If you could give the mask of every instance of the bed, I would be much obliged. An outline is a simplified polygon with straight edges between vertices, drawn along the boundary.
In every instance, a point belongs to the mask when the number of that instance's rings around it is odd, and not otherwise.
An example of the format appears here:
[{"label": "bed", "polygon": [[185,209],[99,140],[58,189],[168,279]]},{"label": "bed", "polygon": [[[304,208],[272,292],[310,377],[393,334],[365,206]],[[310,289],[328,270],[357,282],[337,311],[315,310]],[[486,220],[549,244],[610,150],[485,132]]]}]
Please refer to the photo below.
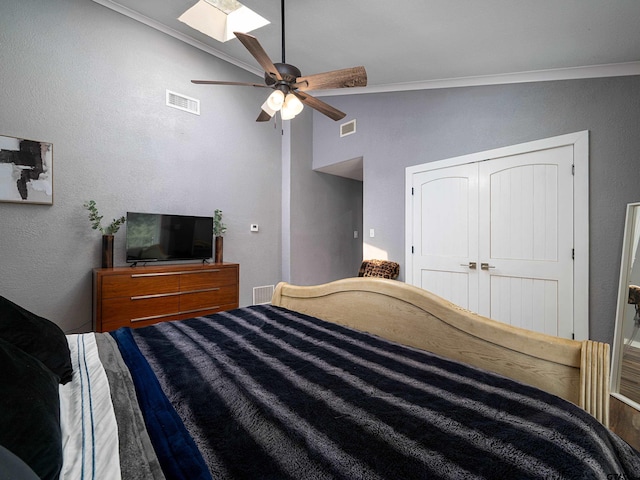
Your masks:
[{"label": "bed", "polygon": [[640,454],[608,429],[609,345],[560,339],[511,327],[467,312],[426,291],[389,279],[354,278],[308,288],[279,283],[270,305],[258,305],[202,317],[100,334],[63,335],[55,325],[0,297],[0,381],[3,386],[0,406],[0,471],[35,472],[42,478],[149,479],[172,478],[366,479],[402,478],[640,478]]}]

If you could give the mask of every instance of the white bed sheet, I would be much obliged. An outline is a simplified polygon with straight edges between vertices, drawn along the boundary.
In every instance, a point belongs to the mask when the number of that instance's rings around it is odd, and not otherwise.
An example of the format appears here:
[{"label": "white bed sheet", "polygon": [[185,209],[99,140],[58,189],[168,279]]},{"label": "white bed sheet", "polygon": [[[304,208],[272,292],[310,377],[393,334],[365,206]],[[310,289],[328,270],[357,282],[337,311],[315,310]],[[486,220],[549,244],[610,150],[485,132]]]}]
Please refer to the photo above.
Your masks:
[{"label": "white bed sheet", "polygon": [[60,479],[86,480],[121,479],[119,453],[118,430],[107,377],[99,357],[94,333],[67,335],[74,372],[72,381],[60,386],[61,422],[63,450],[63,466]]}]

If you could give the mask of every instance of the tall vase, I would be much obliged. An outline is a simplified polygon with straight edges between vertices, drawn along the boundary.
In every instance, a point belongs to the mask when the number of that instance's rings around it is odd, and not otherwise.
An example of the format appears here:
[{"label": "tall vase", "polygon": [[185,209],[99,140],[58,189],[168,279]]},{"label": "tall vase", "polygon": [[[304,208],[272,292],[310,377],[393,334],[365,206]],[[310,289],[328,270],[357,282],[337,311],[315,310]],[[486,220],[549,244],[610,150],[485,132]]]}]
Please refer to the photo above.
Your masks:
[{"label": "tall vase", "polygon": [[114,235],[102,235],[102,268],[113,268],[113,253]]},{"label": "tall vase", "polygon": [[223,237],[221,236],[216,236],[215,239],[215,250],[214,263],[223,263]]}]

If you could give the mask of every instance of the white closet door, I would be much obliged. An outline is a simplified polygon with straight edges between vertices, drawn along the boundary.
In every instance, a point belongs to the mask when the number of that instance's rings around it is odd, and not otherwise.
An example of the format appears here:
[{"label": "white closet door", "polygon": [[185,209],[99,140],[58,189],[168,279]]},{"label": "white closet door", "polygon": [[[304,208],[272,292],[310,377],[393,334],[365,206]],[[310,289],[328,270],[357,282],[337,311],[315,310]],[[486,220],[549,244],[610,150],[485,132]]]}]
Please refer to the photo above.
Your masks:
[{"label": "white closet door", "polygon": [[413,222],[415,226],[413,239],[414,259],[413,277],[411,283],[434,293],[460,306],[475,311],[478,307],[478,279],[477,270],[469,268],[470,262],[476,262],[478,257],[478,198],[477,165],[469,164],[442,169],[423,172],[414,176],[413,184],[414,192]]},{"label": "white closet door", "polygon": [[562,337],[571,337],[573,330],[573,171],[573,146],[564,146],[520,154],[479,163],[479,240],[480,264],[486,264],[480,273],[479,288],[479,313],[521,327]]},{"label": "white closet door", "polygon": [[573,175],[574,145],[563,145],[530,150],[467,163],[421,171],[412,174],[412,195],[408,208],[411,212],[412,249],[409,282],[434,293],[462,307],[494,319],[532,330],[571,339],[574,331],[574,179]]}]

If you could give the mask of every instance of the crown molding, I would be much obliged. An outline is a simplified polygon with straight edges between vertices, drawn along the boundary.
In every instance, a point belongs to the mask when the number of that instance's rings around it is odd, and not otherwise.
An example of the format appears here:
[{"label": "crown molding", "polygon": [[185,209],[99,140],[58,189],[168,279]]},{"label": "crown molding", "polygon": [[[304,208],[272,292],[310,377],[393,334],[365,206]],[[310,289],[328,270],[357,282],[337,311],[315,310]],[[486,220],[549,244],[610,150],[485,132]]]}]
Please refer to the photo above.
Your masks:
[{"label": "crown molding", "polygon": [[420,90],[508,84],[594,78],[629,76],[640,75],[640,62],[621,63],[565,68],[509,73],[504,74],[454,78],[431,80],[415,82],[380,85],[342,89],[333,89],[314,92],[314,96],[332,96]]}]

